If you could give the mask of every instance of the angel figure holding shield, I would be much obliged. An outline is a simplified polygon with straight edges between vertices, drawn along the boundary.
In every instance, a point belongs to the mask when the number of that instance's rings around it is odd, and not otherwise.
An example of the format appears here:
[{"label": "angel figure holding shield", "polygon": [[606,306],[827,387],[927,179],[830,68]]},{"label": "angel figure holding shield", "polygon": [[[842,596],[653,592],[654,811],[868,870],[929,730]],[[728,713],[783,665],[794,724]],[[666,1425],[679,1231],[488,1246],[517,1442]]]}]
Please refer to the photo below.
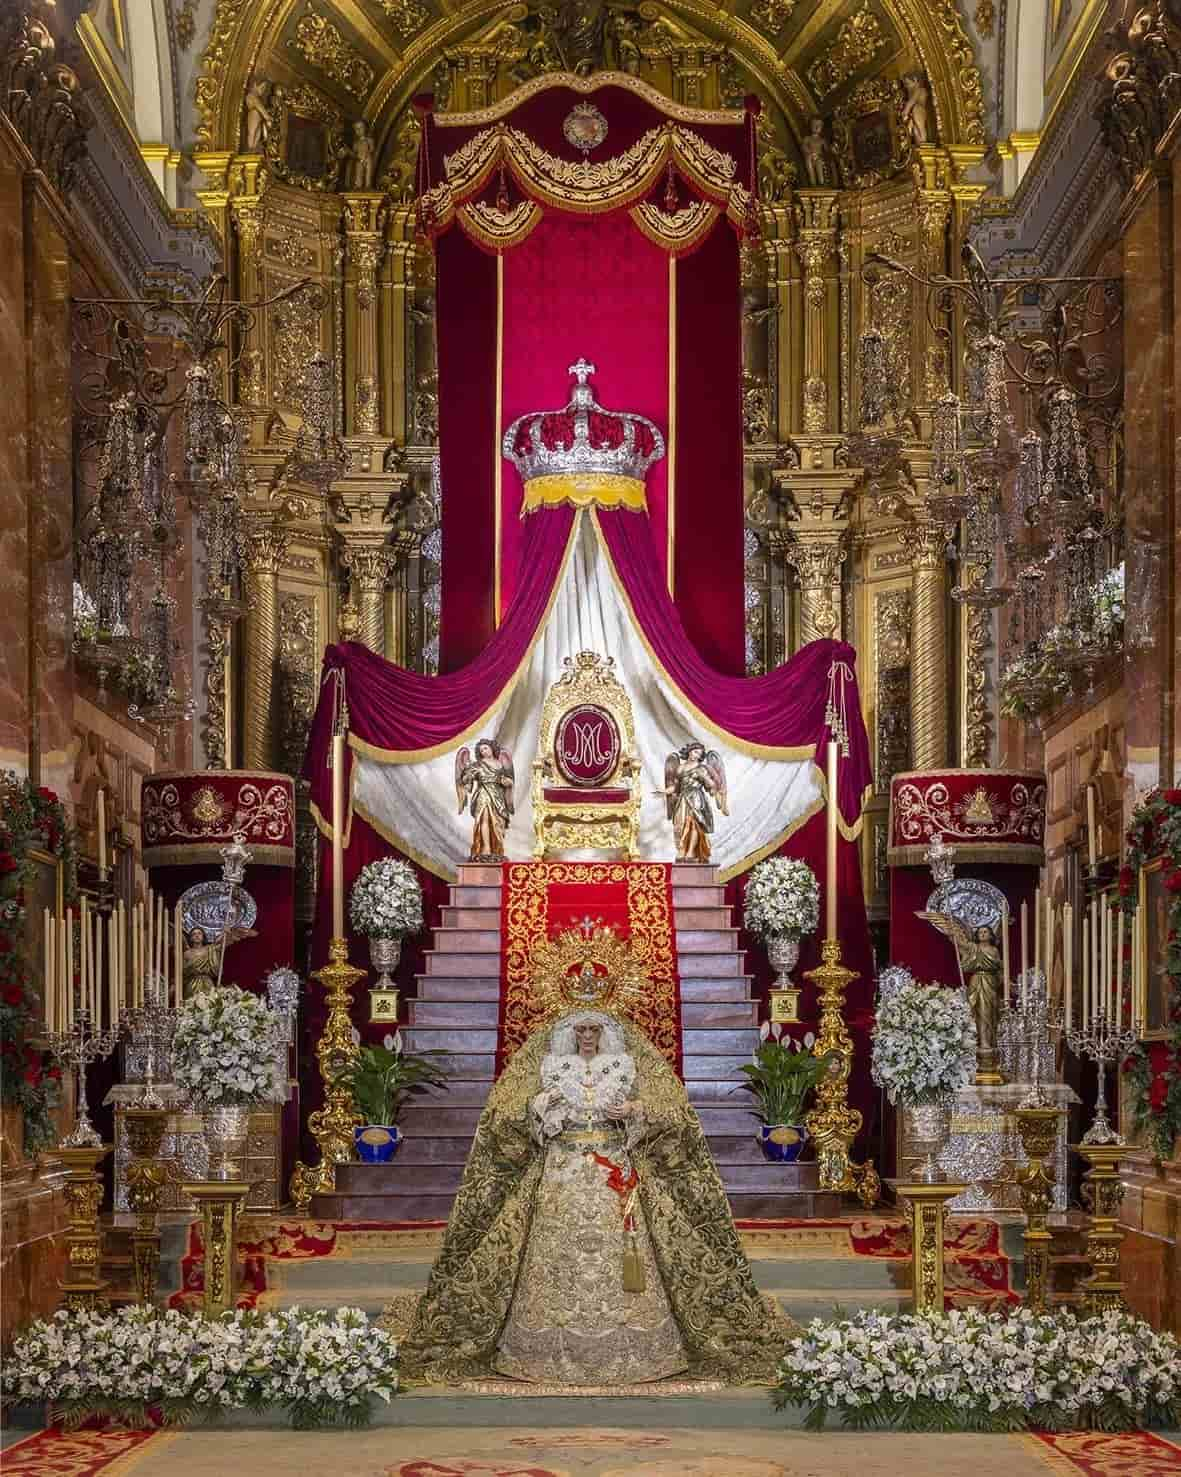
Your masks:
[{"label": "angel figure holding shield", "polygon": [[702,743],[693,739],[665,758],[665,794],[668,819],[673,823],[677,845],[677,862],[709,863],[711,853],[710,837],[714,829],[714,805],[722,815],[728,815],[726,777],[722,761],[717,751],[707,751]]},{"label": "angel figure holding shield", "polygon": [[505,860],[504,847],[505,836],[514,810],[515,775],[510,750],[499,747],[495,740],[485,738],[477,741],[474,759],[468,746],[461,747],[456,755],[455,778],[459,815],[468,809],[474,822],[469,860],[473,862],[500,862]]}]

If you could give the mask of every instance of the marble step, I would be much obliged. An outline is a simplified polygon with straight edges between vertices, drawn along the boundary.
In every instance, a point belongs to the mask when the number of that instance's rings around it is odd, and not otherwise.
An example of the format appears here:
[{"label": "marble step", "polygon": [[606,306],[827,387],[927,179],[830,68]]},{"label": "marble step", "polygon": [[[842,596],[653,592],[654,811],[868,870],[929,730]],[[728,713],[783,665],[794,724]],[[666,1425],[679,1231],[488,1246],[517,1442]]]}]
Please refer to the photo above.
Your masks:
[{"label": "marble step", "polygon": [[[454,1198],[454,1193],[425,1193],[413,1189],[401,1194],[383,1194],[371,1195],[334,1193],[313,1195],[309,1213],[315,1220],[343,1222],[390,1222],[447,1221]],[[388,1302],[388,1295],[383,1291],[380,1297],[379,1307]],[[339,1297],[334,1295],[334,1306],[339,1306]]]},{"label": "marble step", "polygon": [[[499,1044],[499,1034],[493,1021],[492,1026],[440,1024],[405,1026],[402,1031],[404,1044],[409,1051],[495,1052]],[[682,1025],[682,1052],[691,1056],[728,1055],[738,1052],[749,1054],[756,1048],[758,1040],[757,1028],[749,1025],[745,1027]]]},{"label": "marble step", "polygon": [[[498,1002],[500,997],[500,983],[498,978],[474,976],[458,977],[419,974],[415,977],[417,982],[416,998],[420,1000],[445,1001]],[[723,978],[705,976],[680,980],[681,1006],[691,1003],[705,1004],[750,1001],[751,976],[740,974]]]},{"label": "marble step", "polygon": [[[478,977],[500,980],[501,958],[498,948],[494,951],[467,952],[428,950],[425,955],[426,974],[431,976]],[[683,949],[678,942],[677,969],[681,979],[709,977],[731,977],[743,974],[743,954],[728,946],[727,951]]]},{"label": "marble step", "polygon": [[[672,886],[673,904],[678,913],[683,909],[703,908],[729,911],[725,904],[725,884],[691,883]],[[499,916],[503,888],[499,885],[469,885],[460,883],[452,886],[448,906],[453,909],[466,908],[491,909]],[[722,926],[731,920],[727,916]]]},{"label": "marble step", "polygon": [[[351,1163],[336,1165],[335,1193],[346,1195],[404,1194],[410,1192],[437,1194],[456,1190],[461,1180],[469,1146],[466,1139],[407,1139],[394,1160],[384,1164]],[[813,1192],[817,1189],[816,1164],[776,1165],[765,1162],[758,1164],[719,1164],[719,1171],[728,1192],[778,1194]]]},{"label": "marble step", "polygon": [[[498,999],[482,1000],[412,999],[407,1001],[408,1023],[411,1028],[448,1026],[463,1027],[497,1026],[500,1008]],[[758,1004],[750,999],[730,1002],[711,1001],[703,1003],[682,1001],[681,1013],[683,1026],[751,1028],[758,1028]]]},{"label": "marble step", "polygon": [[[715,1083],[713,1090],[720,1097],[724,1091],[723,1084],[736,1082],[742,1077],[741,1066],[751,1061],[751,1050],[730,1054],[684,1054],[683,1059],[683,1076],[687,1081]],[[484,1080],[491,1084],[495,1068],[495,1052],[491,1049],[485,1052],[477,1050],[451,1052],[443,1064],[452,1079]],[[407,1041],[407,1049],[425,1050],[429,1043],[420,1042],[414,1047]]]},{"label": "marble step", "polygon": [[[748,1139],[725,1136],[708,1138],[709,1147],[727,1188],[746,1190],[793,1191],[800,1188],[789,1171],[810,1167],[773,1164],[766,1160],[753,1134]],[[472,1142],[472,1132],[445,1135],[436,1125],[433,1130],[415,1132],[412,1126],[403,1122],[404,1138],[392,1164],[396,1165],[466,1165]]]},{"label": "marble step", "polygon": [[[824,1191],[776,1192],[735,1190],[727,1194],[735,1219],[767,1220],[803,1218],[808,1219],[835,1219],[849,1212],[840,1194]],[[828,1316],[831,1309],[818,1306],[809,1316]],[[910,1294],[905,1294],[899,1301],[906,1301]]]},{"label": "marble step", "polygon": [[[469,1081],[454,1084],[452,1101],[425,1102],[423,1094],[403,1109],[400,1124],[408,1138],[431,1135],[471,1138],[475,1131],[490,1084]],[[715,1152],[731,1162],[754,1162],[750,1149],[761,1160],[762,1156],[754,1137],[757,1121],[753,1112],[743,1105],[749,1100],[743,1092],[731,1093],[736,1084],[728,1081],[725,1085],[729,1106],[721,1103],[695,1105],[698,1116]],[[464,1096],[462,1103],[453,1099]],[[471,1089],[464,1094],[458,1089]]]},{"label": "marble step", "polygon": [[[484,928],[440,927],[434,931],[435,954],[456,955],[476,953],[499,958],[501,939],[499,927]],[[678,957],[702,953],[721,954],[738,951],[738,931],[734,928],[681,928],[677,926],[675,936]]]},{"label": "marble step", "polygon": [[[738,1119],[724,1116],[743,1109],[749,1100],[741,1090],[741,1080],[706,1077],[686,1081],[687,1094],[690,1102],[698,1112],[708,1132],[743,1133],[750,1127],[751,1120],[744,1111]],[[453,1073],[444,1089],[425,1088],[418,1092],[404,1111],[412,1115],[420,1109],[431,1112],[452,1109],[472,1109],[478,1115],[493,1084],[491,1067],[461,1074],[454,1058],[447,1066]],[[481,1055],[480,1062],[492,1063],[493,1057]],[[471,1127],[474,1132],[475,1121],[473,1117]]]},{"label": "marble step", "polygon": [[[504,864],[462,863],[457,868],[457,885],[461,887],[478,886],[501,886]],[[712,864],[676,863],[671,867],[671,880],[674,886],[681,885],[708,886],[718,884],[718,868]]]},{"label": "marble step", "polygon": [[[445,905],[442,910],[441,930],[499,930],[501,909],[499,893],[495,901],[485,905]],[[731,909],[721,906],[675,906],[675,924],[678,930],[725,930],[731,927]]]}]

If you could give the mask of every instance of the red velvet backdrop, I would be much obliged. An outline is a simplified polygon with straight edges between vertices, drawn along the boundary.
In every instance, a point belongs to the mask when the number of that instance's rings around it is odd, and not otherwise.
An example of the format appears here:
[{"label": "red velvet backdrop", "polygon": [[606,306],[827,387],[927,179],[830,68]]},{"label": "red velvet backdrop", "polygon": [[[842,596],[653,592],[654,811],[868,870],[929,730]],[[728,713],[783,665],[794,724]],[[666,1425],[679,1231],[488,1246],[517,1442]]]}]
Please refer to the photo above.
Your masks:
[{"label": "red velvet backdrop", "polygon": [[[504,393],[499,430],[527,410],[558,409],[568,400],[567,366],[583,354],[598,366],[595,387],[605,408],[646,413],[667,433],[674,418],[672,586],[687,634],[712,667],[723,673],[742,673],[744,660],[740,301],[737,238],[723,215],[697,249],[677,259],[675,299],[669,289],[669,255],[645,236],[624,211],[586,215],[560,209],[546,199],[544,220],[522,243],[503,251],[503,316],[499,343]],[[453,228],[439,237],[436,246],[441,468],[444,491],[441,670],[451,672],[471,659],[486,642],[495,581],[495,424],[497,275],[496,260]],[[669,119],[663,108],[625,88],[610,84],[594,90],[594,101],[607,118],[610,133],[595,158],[612,159]],[[563,123],[582,93],[556,85],[506,112],[505,120],[553,155],[573,163],[580,157],[563,136]],[[521,563],[519,479],[510,462],[502,462],[500,611],[511,598]],[[444,161],[490,122],[451,126],[427,113],[420,185],[445,179]],[[735,180],[747,184],[750,171],[749,119],[720,124],[681,124],[735,160]],[[648,475],[653,537],[662,559],[667,559],[669,462],[661,461]],[[669,298],[676,309],[675,417],[669,415]],[[677,179],[678,204],[695,193],[686,179]],[[663,204],[663,176],[649,197]],[[507,187],[513,202],[521,197],[516,178]]]},{"label": "red velvet backdrop", "polygon": [[[562,407],[568,399],[570,379],[566,368],[582,356],[596,365],[595,395],[604,408],[643,414],[667,431],[669,375],[669,258],[664,251],[641,235],[625,213],[589,216],[550,212],[523,244],[504,255],[504,310],[502,428],[529,411]],[[505,459],[502,474],[501,580],[499,621],[514,594],[523,570],[522,482],[514,465]],[[668,458],[654,464],[645,480],[652,537],[659,558],[665,559],[668,539]],[[724,221],[713,232],[734,236]],[[734,484],[741,500],[741,474]]]}]

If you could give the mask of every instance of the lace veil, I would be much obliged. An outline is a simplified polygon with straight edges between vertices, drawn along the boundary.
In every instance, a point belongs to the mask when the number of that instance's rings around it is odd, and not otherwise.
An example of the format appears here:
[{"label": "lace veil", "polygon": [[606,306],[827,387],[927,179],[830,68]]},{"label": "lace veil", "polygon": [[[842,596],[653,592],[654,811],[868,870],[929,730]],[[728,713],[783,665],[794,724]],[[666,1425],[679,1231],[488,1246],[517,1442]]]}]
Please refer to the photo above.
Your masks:
[{"label": "lace veil", "polygon": [[539,1088],[542,1059],[573,1036],[574,1022],[592,1017],[605,1026],[604,1048],[616,1032],[637,1068],[636,1094],[647,1112],[647,1131],[630,1153],[640,1177],[640,1198],[660,1273],[689,1356],[690,1374],[740,1383],[771,1383],[789,1331],[758,1293],[736,1233],[722,1183],[683,1085],[645,1034],[631,1022],[602,1011],[577,1010],[536,1030],[519,1048],[492,1089],[481,1117],[441,1250],[399,1359],[404,1377],[436,1383],[492,1374],[497,1344],[507,1318],[530,1227],[545,1154],[528,1133],[528,1105]]}]

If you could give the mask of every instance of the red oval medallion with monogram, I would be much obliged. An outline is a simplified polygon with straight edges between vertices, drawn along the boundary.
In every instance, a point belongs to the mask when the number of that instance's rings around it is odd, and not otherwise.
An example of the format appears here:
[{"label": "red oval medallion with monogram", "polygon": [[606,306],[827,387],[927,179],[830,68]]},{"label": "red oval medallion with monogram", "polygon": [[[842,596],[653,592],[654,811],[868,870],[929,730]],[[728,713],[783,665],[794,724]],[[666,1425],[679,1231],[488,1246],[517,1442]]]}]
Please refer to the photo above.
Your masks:
[{"label": "red oval medallion with monogram", "polygon": [[600,784],[613,773],[619,759],[621,744],[619,728],[613,716],[606,710],[594,704],[581,704],[568,710],[560,719],[555,739],[555,762],[563,778],[571,785],[588,788]]}]

